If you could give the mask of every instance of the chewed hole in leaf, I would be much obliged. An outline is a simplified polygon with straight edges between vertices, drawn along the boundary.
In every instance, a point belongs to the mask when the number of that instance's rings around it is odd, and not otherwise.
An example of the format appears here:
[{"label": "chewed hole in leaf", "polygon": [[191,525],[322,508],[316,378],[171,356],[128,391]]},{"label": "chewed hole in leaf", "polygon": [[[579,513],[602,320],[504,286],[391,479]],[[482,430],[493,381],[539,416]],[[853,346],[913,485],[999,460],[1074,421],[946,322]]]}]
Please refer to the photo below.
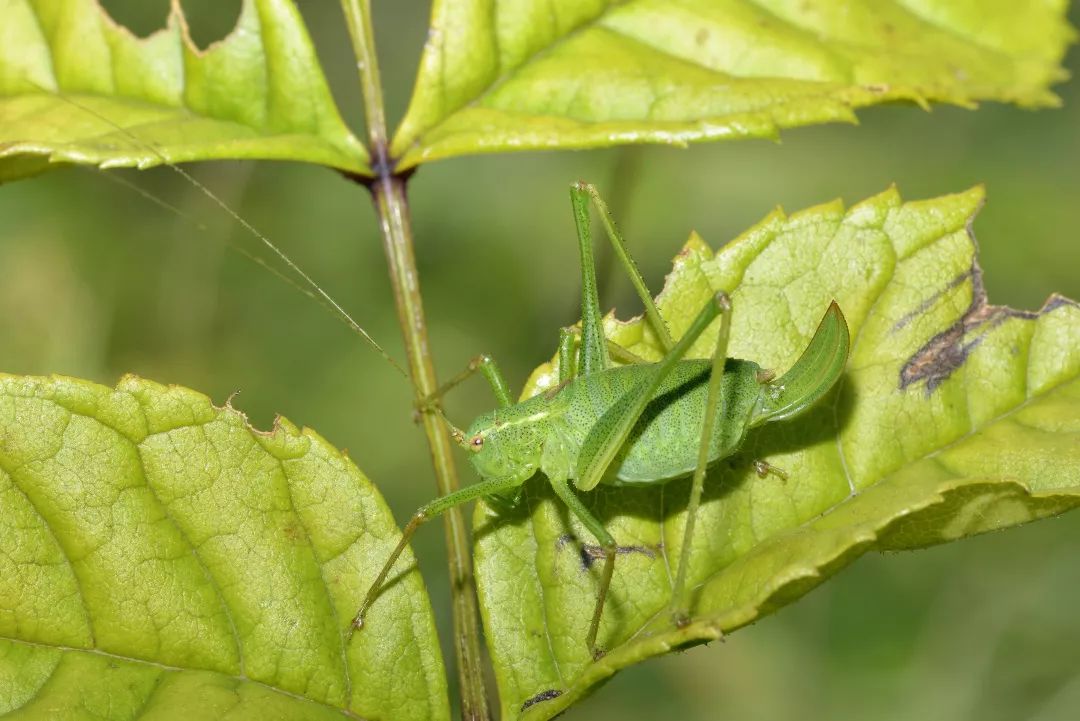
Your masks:
[{"label": "chewed hole in leaf", "polygon": [[187,18],[180,3],[173,2],[167,19],[159,13],[159,3],[111,2],[107,9],[96,0],[64,0],[62,13],[51,3],[10,2],[0,6],[0,27],[19,42],[0,42],[0,67],[10,68],[0,79],[5,118],[0,139],[0,180],[19,178],[65,162],[111,168],[152,166],[198,160],[251,158],[304,160],[363,175],[368,174],[366,150],[341,119],[296,3],[257,1],[199,2]]},{"label": "chewed hole in leaf", "polygon": [[214,43],[224,39],[236,26],[242,8],[242,0],[182,0],[181,4],[183,8],[191,39],[200,49],[206,49]]},{"label": "chewed hole in leaf", "polygon": [[133,34],[141,38],[146,38],[165,26],[169,13],[169,0],[99,0],[100,5],[117,24],[127,29]]},{"label": "chewed hole in leaf", "polygon": [[[244,0],[180,0],[180,6],[189,37],[198,49],[205,50],[214,43],[223,40],[236,28]],[[99,4],[116,23],[140,38],[146,38],[165,28],[171,12],[171,0],[98,0]]]}]

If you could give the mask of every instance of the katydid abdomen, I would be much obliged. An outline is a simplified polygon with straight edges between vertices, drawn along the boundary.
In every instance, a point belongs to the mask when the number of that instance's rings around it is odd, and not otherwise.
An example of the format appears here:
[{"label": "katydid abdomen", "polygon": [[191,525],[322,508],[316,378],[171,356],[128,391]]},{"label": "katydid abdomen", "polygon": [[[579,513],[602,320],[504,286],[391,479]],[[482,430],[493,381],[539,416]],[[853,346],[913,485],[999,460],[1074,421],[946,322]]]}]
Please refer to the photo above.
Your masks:
[{"label": "katydid abdomen", "polygon": [[[687,360],[677,364],[655,393],[601,482],[616,485],[634,485],[660,482],[690,475],[696,466],[712,360]],[[605,415],[620,412],[614,400],[625,396],[655,371],[652,363],[614,368],[589,376],[578,377],[560,391],[555,406],[562,406],[567,436],[576,447],[571,450],[575,469],[580,448],[585,444],[590,430],[605,422]],[[760,403],[762,387],[757,379],[760,368],[755,362],[728,358],[721,388],[721,402],[717,406],[708,459],[710,464],[733,454],[742,444],[754,410]]]}]

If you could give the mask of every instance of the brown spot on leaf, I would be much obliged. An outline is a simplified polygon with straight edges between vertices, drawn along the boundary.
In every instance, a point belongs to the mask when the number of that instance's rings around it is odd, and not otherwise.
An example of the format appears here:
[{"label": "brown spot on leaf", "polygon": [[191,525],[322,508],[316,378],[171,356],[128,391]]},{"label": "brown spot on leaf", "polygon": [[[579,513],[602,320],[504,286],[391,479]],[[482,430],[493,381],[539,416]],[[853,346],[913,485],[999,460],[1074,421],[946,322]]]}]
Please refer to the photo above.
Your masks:
[{"label": "brown spot on leaf", "polygon": [[[586,544],[582,546],[581,552],[582,568],[586,569],[590,568],[594,562],[604,559],[604,553],[602,547],[595,545]],[[640,554],[651,560],[656,558],[656,553],[654,549],[648,546],[642,545],[633,545],[629,546],[616,546],[616,556],[621,555]]]},{"label": "brown spot on leaf", "polygon": [[900,318],[892,327],[891,332],[895,333],[901,330],[916,318],[922,315],[938,302],[945,293],[958,287],[972,277],[972,270],[968,270],[958,275],[954,278],[942,289],[936,292],[920,303],[917,307]]},{"label": "brown spot on leaf", "polygon": [[709,38],[709,31],[705,28],[700,28],[695,35],[695,40],[696,44],[700,47],[705,45]]},{"label": "brown spot on leaf", "polygon": [[937,292],[912,312],[899,320],[893,327],[894,331],[901,329],[915,317],[929,309],[948,290],[969,279],[973,287],[972,301],[967,311],[950,326],[930,339],[901,367],[899,377],[899,389],[903,390],[916,383],[924,380],[927,394],[931,393],[965,363],[971,352],[977,348],[988,334],[1009,318],[1034,318],[1046,310],[1035,313],[989,304],[982,279],[982,271],[976,263],[969,271],[956,277],[942,290]]},{"label": "brown spot on leaf", "polygon": [[[588,570],[596,561],[604,559],[603,547],[595,544],[582,544],[580,548],[581,561],[583,570]],[[616,555],[640,554],[650,559],[655,559],[663,544],[657,546],[639,545],[616,546]],[[559,550],[565,545],[578,542],[576,538],[569,534],[564,534],[557,539],[556,546]]]},{"label": "brown spot on leaf", "polygon": [[537,694],[531,697],[524,702],[521,707],[521,711],[523,712],[535,704],[555,698],[562,695],[563,691],[556,689],[548,689]]}]

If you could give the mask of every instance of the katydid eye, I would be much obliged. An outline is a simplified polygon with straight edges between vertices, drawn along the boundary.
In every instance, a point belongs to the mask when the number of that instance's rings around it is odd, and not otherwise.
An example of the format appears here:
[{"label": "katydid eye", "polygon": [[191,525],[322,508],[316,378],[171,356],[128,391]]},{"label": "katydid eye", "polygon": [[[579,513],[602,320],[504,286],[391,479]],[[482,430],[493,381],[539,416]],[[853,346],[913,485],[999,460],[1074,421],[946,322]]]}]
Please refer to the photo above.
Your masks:
[{"label": "katydid eye", "polygon": [[472,451],[476,452],[480,451],[484,444],[484,440],[482,436],[478,435],[472,438],[470,442],[470,447]]}]

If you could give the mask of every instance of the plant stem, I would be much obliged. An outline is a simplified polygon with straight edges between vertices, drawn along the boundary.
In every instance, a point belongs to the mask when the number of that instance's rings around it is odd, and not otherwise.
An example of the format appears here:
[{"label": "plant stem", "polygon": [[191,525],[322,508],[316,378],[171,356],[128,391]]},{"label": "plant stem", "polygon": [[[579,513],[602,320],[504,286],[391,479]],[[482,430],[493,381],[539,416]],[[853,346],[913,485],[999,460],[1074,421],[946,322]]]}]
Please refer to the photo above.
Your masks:
[{"label": "plant stem", "polygon": [[[411,372],[420,395],[432,394],[438,386],[432,363],[411,239],[411,230],[404,180],[389,176],[377,180],[372,189],[377,208],[401,326],[403,330]],[[454,624],[454,644],[457,657],[463,719],[489,719],[479,638],[479,621],[474,591],[466,521],[460,508],[453,508],[445,513]],[[431,452],[439,494],[446,495],[459,486],[453,458],[453,447],[446,424],[439,415],[425,412],[422,416]]]},{"label": "plant stem", "polygon": [[[428,338],[413,248],[411,222],[404,178],[394,175],[388,152],[388,140],[383,99],[375,49],[369,0],[341,0],[358,62],[373,169],[376,176],[370,186],[377,212],[411,373],[419,397],[430,395],[438,388]],[[465,519],[461,509],[453,508],[444,515],[453,608],[454,646],[458,663],[462,718],[467,721],[485,721],[490,718],[485,687],[479,624]],[[445,422],[436,414],[426,413],[421,415],[430,447],[439,495],[445,495],[459,487],[451,442]]]}]

